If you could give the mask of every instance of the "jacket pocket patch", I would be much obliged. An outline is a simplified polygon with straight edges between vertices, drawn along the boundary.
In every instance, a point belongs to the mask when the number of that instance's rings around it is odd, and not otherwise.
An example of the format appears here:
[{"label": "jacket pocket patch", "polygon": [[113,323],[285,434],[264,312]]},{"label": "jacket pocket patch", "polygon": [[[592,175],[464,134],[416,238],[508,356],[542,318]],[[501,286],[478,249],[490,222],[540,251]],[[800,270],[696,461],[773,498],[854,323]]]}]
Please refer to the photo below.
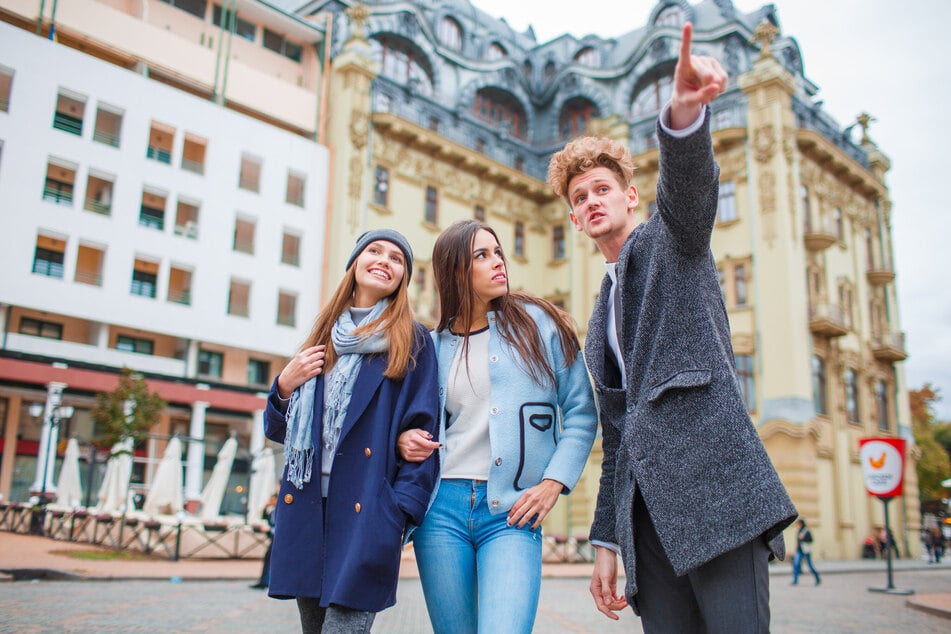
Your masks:
[{"label": "jacket pocket patch", "polygon": [[648,395],[648,402],[656,402],[666,391],[673,389],[681,389],[708,386],[713,378],[710,369],[692,369],[682,371],[663,381],[651,388]]}]

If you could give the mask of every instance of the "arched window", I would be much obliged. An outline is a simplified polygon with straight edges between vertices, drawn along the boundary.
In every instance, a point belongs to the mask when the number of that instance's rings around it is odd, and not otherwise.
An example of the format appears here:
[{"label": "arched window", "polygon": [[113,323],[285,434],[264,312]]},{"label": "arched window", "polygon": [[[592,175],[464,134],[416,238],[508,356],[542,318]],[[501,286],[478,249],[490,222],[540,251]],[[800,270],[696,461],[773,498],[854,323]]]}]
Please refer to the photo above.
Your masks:
[{"label": "arched window", "polygon": [[879,380],[875,384],[875,397],[879,431],[884,431],[886,432],[890,430],[889,402],[887,386],[885,381]]},{"label": "arched window", "polygon": [[664,76],[654,80],[650,83],[642,88],[632,101],[631,108],[631,114],[632,118],[640,117],[658,113],[670,98],[672,92],[673,82],[672,76]]},{"label": "arched window", "polygon": [[554,77],[556,73],[556,67],[553,61],[550,60],[545,63],[544,69],[544,74],[546,79],[550,79]]},{"label": "arched window", "polygon": [[589,121],[600,116],[600,112],[596,105],[587,98],[577,97],[569,100],[563,105],[559,119],[559,131],[563,137],[570,137],[578,135],[584,131]]},{"label": "arched window", "polygon": [[655,21],[655,26],[666,26],[678,28],[681,27],[684,21],[684,16],[682,8],[678,6],[668,6],[659,13]]},{"label": "arched window", "polygon": [[574,60],[578,63],[585,66],[593,67],[599,65],[599,56],[597,50],[589,46],[583,48],[576,53]]},{"label": "arched window", "polygon": [[828,415],[828,410],[827,401],[826,366],[824,360],[817,356],[812,356],[812,382],[814,406],[816,413],[822,415]]},{"label": "arched window", "polygon": [[372,40],[371,45],[373,49],[375,58],[380,64],[382,75],[398,83],[406,85],[414,85],[414,93],[431,97],[434,91],[431,73],[428,71],[428,59],[410,43],[402,38],[394,36],[382,36]]},{"label": "arched window", "polygon": [[494,42],[489,45],[485,56],[486,60],[491,61],[502,59],[508,56],[507,50],[502,45],[497,42]]},{"label": "arched window", "polygon": [[455,19],[448,17],[443,17],[439,23],[437,34],[439,40],[443,45],[452,50],[459,51],[462,47],[462,27]]},{"label": "arched window", "polygon": [[489,87],[481,89],[477,92],[473,106],[473,112],[480,119],[502,127],[507,126],[513,136],[524,138],[526,129],[526,122],[525,111],[521,104],[514,96],[507,92],[496,88]]}]

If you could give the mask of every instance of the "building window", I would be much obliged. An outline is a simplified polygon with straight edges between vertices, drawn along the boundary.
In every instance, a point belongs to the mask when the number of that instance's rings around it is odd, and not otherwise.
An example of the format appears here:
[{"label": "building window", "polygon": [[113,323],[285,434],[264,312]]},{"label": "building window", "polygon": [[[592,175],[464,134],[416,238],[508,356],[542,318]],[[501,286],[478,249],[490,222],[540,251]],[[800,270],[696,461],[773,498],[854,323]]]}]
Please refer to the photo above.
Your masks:
[{"label": "building window", "polygon": [[249,385],[265,385],[269,384],[271,380],[270,373],[270,362],[251,358],[248,363],[248,370],[247,379]]},{"label": "building window", "polygon": [[289,172],[287,177],[286,196],[286,202],[299,207],[304,207],[305,176],[294,172]]},{"label": "building window", "polygon": [[725,305],[727,301],[726,288],[726,278],[722,265],[717,267],[718,282],[722,298]]},{"label": "building window", "polygon": [[480,205],[476,205],[474,208],[474,219],[482,222],[486,222],[486,212],[484,206]]},{"label": "building window", "polygon": [[236,10],[223,10],[221,5],[213,5],[212,22],[216,26],[222,27],[225,31],[233,28],[235,34],[249,41],[254,42],[256,34],[256,25],[238,16]]},{"label": "building window", "polygon": [[172,147],[175,131],[173,127],[157,122],[153,121],[151,125],[149,139],[146,156],[150,159],[167,164],[171,165],[171,155]]},{"label": "building window", "polygon": [[284,291],[279,291],[278,304],[277,324],[294,327],[296,324],[296,308],[297,298],[296,294]]},{"label": "building window", "polygon": [[158,267],[157,263],[137,258],[135,261],[130,290],[130,294],[152,298],[156,298],[156,287]]},{"label": "building window", "polygon": [[85,104],[85,100],[59,93],[53,121],[53,128],[75,135],[81,136],[82,132]]},{"label": "building window", "polygon": [[36,244],[32,272],[50,277],[62,279],[64,275],[64,266],[65,240],[50,237],[43,235],[38,235]]},{"label": "building window", "polygon": [[492,42],[487,49],[485,59],[488,61],[492,61],[505,58],[508,56],[507,50],[499,42]]},{"label": "building window", "polygon": [[753,360],[753,355],[735,355],[735,364],[737,377],[748,412],[754,412],[756,408],[755,383]]},{"label": "building window", "polygon": [[48,162],[46,179],[45,179],[42,199],[59,204],[72,206],[76,173],[75,168],[52,162]]},{"label": "building window", "polygon": [[746,306],[748,301],[748,289],[747,270],[745,264],[737,264],[734,268],[734,280],[735,302],[737,306]]},{"label": "building window", "polygon": [[87,244],[80,244],[77,252],[76,267],[74,280],[78,283],[88,284],[94,286],[102,286],[102,271],[104,259],[104,249]]},{"label": "building window", "polygon": [[818,415],[828,415],[827,398],[827,393],[826,368],[824,360],[817,356],[813,356],[811,364],[812,366],[812,383],[814,406],[815,410]]},{"label": "building window", "polygon": [[462,28],[458,22],[452,18],[448,17],[443,17],[439,23],[437,31],[437,36],[440,42],[446,47],[457,52],[462,49]]},{"label": "building window", "polygon": [[235,224],[233,247],[234,251],[250,254],[254,254],[254,238],[256,223],[253,219],[237,217]]},{"label": "building window", "polygon": [[120,143],[121,127],[123,115],[122,112],[100,104],[97,108],[93,137],[93,141],[114,147],[119,147]]},{"label": "building window", "polygon": [[737,215],[735,185],[733,181],[727,181],[720,184],[719,190],[718,219],[721,223],[731,222],[737,219]]},{"label": "building window", "polygon": [[844,376],[846,412],[848,421],[852,423],[856,423],[860,422],[859,413],[858,384],[856,371],[852,368],[847,368]]},{"label": "building window", "polygon": [[221,378],[222,374],[223,360],[223,353],[208,350],[200,349],[198,360],[198,374],[200,375]]},{"label": "building window", "polygon": [[[421,53],[412,42],[399,37],[387,36],[371,40],[371,44],[375,57],[380,63],[380,74],[399,84],[409,87],[415,94],[425,96],[432,96],[433,92],[432,74],[429,69],[429,64],[425,54]],[[388,106],[380,109],[382,111],[388,111]]]},{"label": "building window", "polygon": [[111,201],[113,193],[113,183],[111,177],[103,175],[97,175],[91,171],[87,177],[86,196],[84,207],[85,210],[107,216],[111,215]]},{"label": "building window", "polygon": [[389,173],[386,167],[377,165],[375,169],[374,176],[373,203],[384,208],[387,207],[389,183]]},{"label": "building window", "polygon": [[600,116],[600,112],[596,105],[586,98],[579,97],[568,100],[562,108],[559,120],[559,129],[563,137],[571,137],[581,134],[585,129],[589,121]]},{"label": "building window", "polygon": [[426,223],[434,226],[438,224],[438,191],[433,186],[427,186],[426,193],[424,220]]},{"label": "building window", "polygon": [[242,156],[239,178],[239,187],[248,191],[259,192],[261,173],[261,162],[247,155]]},{"label": "building window", "polygon": [[115,349],[122,351],[141,354],[152,355],[154,352],[154,341],[147,339],[134,337],[123,335],[118,335],[116,342]]},{"label": "building window", "polygon": [[296,62],[300,62],[302,57],[302,47],[289,41],[282,35],[272,31],[264,27],[263,34],[263,47],[267,48]]},{"label": "building window", "polygon": [[558,261],[563,260],[566,256],[566,250],[565,229],[564,225],[558,225],[552,228],[552,256],[553,260]]},{"label": "building window", "polygon": [[250,287],[250,283],[238,280],[232,279],[230,283],[229,292],[228,307],[227,312],[231,315],[245,317],[249,316]]},{"label": "building window", "polygon": [[840,207],[835,207],[833,211],[833,220],[837,239],[840,241],[844,241],[844,223],[843,214]]},{"label": "building window", "polygon": [[27,317],[22,317],[20,321],[18,332],[20,334],[46,338],[60,340],[62,339],[63,325],[58,323],[35,319]]},{"label": "building window", "polygon": [[192,272],[183,268],[172,266],[169,273],[169,280],[167,296],[167,301],[173,303],[185,305],[190,305]]},{"label": "building window", "polygon": [[648,84],[643,86],[632,101],[631,106],[631,114],[632,118],[637,118],[653,114],[658,113],[670,98],[673,86],[673,77],[668,75],[655,79]]},{"label": "building window", "polygon": [[166,196],[146,191],[143,194],[140,208],[139,225],[163,231],[164,229],[164,219],[166,200]]},{"label": "building window", "polygon": [[514,237],[513,254],[517,257],[525,257],[525,227],[523,221],[515,221],[514,226]]},{"label": "building window", "polygon": [[878,427],[880,431],[886,432],[890,430],[889,402],[886,383],[882,380],[878,380],[875,385],[875,396],[878,419]]},{"label": "building window", "polygon": [[589,46],[583,48],[579,51],[578,51],[574,57],[574,61],[581,65],[591,67],[596,67],[599,63],[599,55],[596,49]]},{"label": "building window", "polygon": [[207,4],[206,0],[160,0],[160,1],[185,11],[199,18],[204,19],[206,11]]},{"label": "building window", "polygon": [[497,127],[501,127],[504,131],[518,138],[524,138],[526,131],[526,118],[524,109],[518,99],[506,91],[491,87],[479,90],[475,97],[473,112],[477,117]]},{"label": "building window", "polygon": [[181,199],[178,202],[177,207],[174,231],[175,235],[181,236],[192,239],[198,239],[199,202],[192,203]]},{"label": "building window", "polygon": [[803,184],[800,188],[800,198],[804,216],[804,229],[805,233],[812,233],[811,225],[812,227],[810,196],[809,188]]},{"label": "building window", "polygon": [[181,163],[181,168],[187,171],[202,175],[204,174],[204,169],[205,157],[207,146],[207,140],[186,132],[183,148],[183,153]]},{"label": "building window", "polygon": [[655,21],[655,26],[659,27],[664,26],[679,28],[683,23],[683,11],[681,7],[677,6],[668,6],[659,13]]},{"label": "building window", "polygon": [[299,266],[300,262],[300,244],[301,238],[297,235],[286,231],[283,233],[282,246],[282,251],[281,262],[287,264],[294,266]]},{"label": "building window", "polygon": [[9,112],[12,89],[12,83],[14,74],[13,70],[3,66],[0,66],[0,112]]}]

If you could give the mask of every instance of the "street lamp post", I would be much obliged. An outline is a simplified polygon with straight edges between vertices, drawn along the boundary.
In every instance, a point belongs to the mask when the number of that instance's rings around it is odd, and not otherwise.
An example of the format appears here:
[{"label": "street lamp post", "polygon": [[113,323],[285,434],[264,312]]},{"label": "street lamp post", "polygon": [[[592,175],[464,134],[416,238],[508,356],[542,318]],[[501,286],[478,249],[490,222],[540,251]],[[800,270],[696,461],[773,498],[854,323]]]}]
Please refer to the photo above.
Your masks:
[{"label": "street lamp post", "polygon": [[[40,507],[40,513],[34,512],[31,525],[31,532],[38,535],[44,535],[46,507],[49,501],[47,497],[47,483],[49,476],[49,465],[51,461],[55,461],[55,446],[52,441],[56,436],[55,432],[58,428],[60,422],[69,420],[74,415],[74,407],[63,405],[51,409],[47,420],[48,426],[44,451],[43,473],[40,486],[38,506]],[[33,403],[29,409],[30,415],[36,419],[42,417],[45,407],[40,403]]]}]

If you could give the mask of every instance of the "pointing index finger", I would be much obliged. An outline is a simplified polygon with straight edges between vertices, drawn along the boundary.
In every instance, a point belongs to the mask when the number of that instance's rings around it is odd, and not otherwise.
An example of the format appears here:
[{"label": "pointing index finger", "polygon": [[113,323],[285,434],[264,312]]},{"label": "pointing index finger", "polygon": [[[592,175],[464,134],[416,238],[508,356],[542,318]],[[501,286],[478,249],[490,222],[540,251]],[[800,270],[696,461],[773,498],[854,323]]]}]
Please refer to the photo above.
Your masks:
[{"label": "pointing index finger", "polygon": [[680,52],[680,63],[687,68],[691,68],[691,60],[692,28],[692,24],[688,22],[684,24],[682,35],[682,42]]}]

